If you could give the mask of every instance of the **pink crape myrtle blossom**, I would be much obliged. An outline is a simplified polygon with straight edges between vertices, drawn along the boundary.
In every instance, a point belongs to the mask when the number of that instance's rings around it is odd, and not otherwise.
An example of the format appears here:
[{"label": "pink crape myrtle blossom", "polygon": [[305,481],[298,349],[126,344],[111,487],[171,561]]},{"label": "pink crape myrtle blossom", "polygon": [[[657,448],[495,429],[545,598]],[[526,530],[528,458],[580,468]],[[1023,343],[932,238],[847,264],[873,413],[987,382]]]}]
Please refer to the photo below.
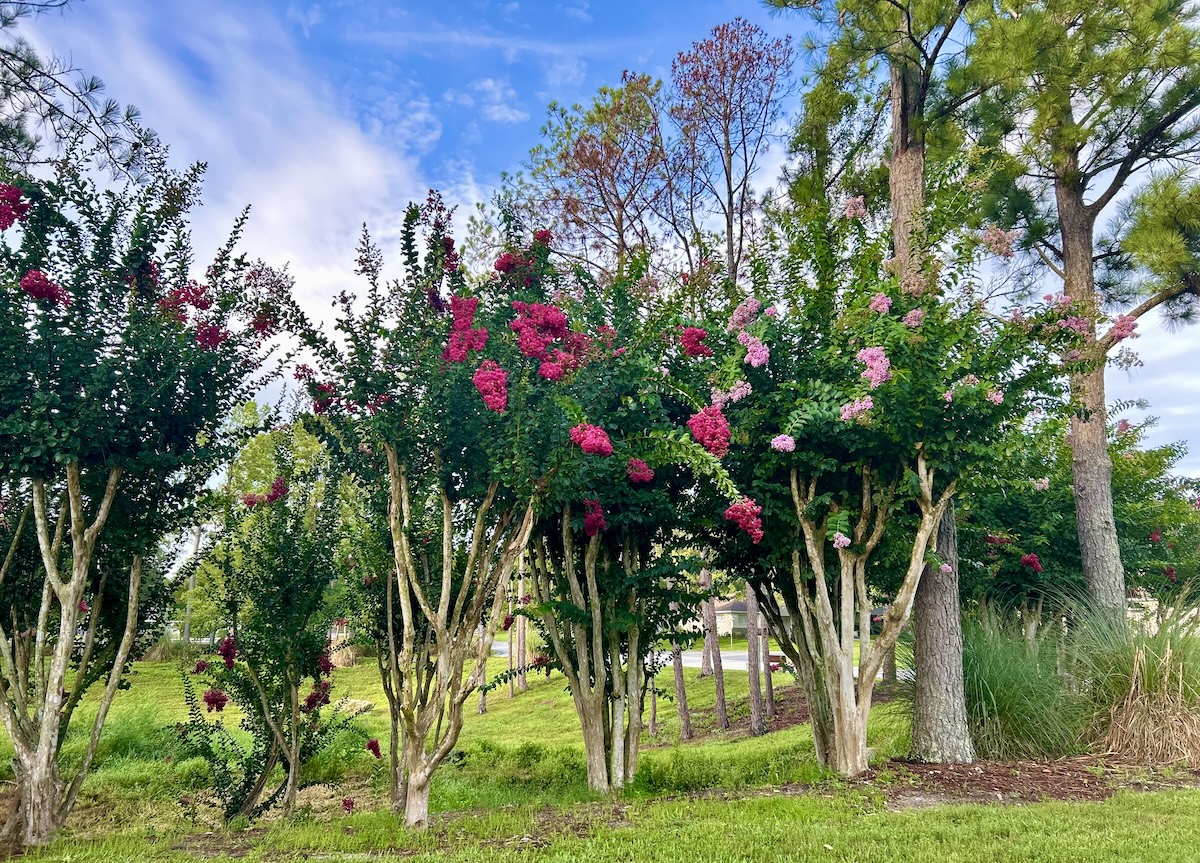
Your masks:
[{"label": "pink crape myrtle blossom", "polygon": [[746,353],[745,362],[755,368],[764,366],[769,360],[769,349],[762,341],[752,336],[744,330],[738,333],[738,342],[746,347]]},{"label": "pink crape myrtle blossom", "polygon": [[760,301],[752,296],[747,298],[735,308],[727,325],[728,331],[732,333],[741,331],[757,317],[762,307]]},{"label": "pink crape myrtle blossom", "polygon": [[716,407],[722,408],[727,404],[735,403],[751,394],[753,390],[752,386],[748,381],[742,380],[725,392],[714,387],[711,392],[711,404]]},{"label": "pink crape myrtle blossom", "polygon": [[1012,258],[1015,253],[1015,242],[1019,240],[1023,233],[1021,229],[1006,231],[995,225],[988,225],[980,235],[980,239],[985,248],[993,254],[1006,259]]},{"label": "pink crape myrtle blossom", "polygon": [[1137,319],[1130,315],[1119,315],[1113,322],[1109,333],[1112,337],[1115,343],[1128,338],[1137,338],[1140,334],[1136,333],[1137,323]]},{"label": "pink crape myrtle blossom", "polygon": [[585,510],[584,527],[585,534],[589,537],[594,536],[607,528],[607,524],[599,500],[595,499],[589,499],[584,501]]},{"label": "pink crape myrtle blossom", "polygon": [[925,316],[925,311],[919,308],[915,308],[910,311],[904,316],[903,321],[904,326],[911,328],[919,327],[923,323]]},{"label": "pink crape myrtle blossom", "polygon": [[840,532],[835,532],[834,538],[832,544],[835,549],[843,549],[849,547],[852,541],[849,537]]},{"label": "pink crape myrtle blossom", "polygon": [[694,438],[711,454],[720,458],[728,452],[731,435],[729,424],[720,407],[711,405],[693,416],[687,424]]},{"label": "pink crape myrtle blossom", "polygon": [[840,420],[844,422],[850,422],[870,410],[874,407],[872,398],[868,396],[843,405],[840,412]]},{"label": "pink crape myrtle blossom", "polygon": [[773,438],[770,443],[772,449],[778,452],[793,452],[795,449],[795,440],[792,436],[785,434],[780,434]]},{"label": "pink crape myrtle blossom", "polygon": [[472,381],[488,409],[501,414],[506,410],[508,397],[507,388],[507,372],[492,360],[485,360],[476,371],[473,376]]},{"label": "pink crape myrtle blossom", "polygon": [[869,310],[882,314],[886,314],[889,312],[893,302],[891,298],[885,294],[879,293],[872,298],[869,304]]},{"label": "pink crape myrtle blossom", "polygon": [[890,370],[890,360],[886,357],[883,347],[869,347],[859,351],[856,356],[857,360],[865,365],[866,369],[861,373],[861,377],[867,380],[873,390],[892,378]]},{"label": "pink crape myrtle blossom", "polygon": [[724,517],[728,520],[732,521],[750,537],[752,544],[758,544],[762,539],[764,535],[761,518],[762,507],[758,505],[753,498],[744,498],[743,500],[730,506],[725,510]]},{"label": "pink crape myrtle blossom", "polygon": [[584,423],[582,423],[572,428],[569,433],[572,441],[586,453],[604,456],[612,455],[613,447],[608,435],[601,427]]},{"label": "pink crape myrtle blossom", "polygon": [[685,327],[680,336],[680,343],[686,356],[699,357],[708,357],[713,355],[713,350],[703,342],[708,334],[704,329],[696,327]]},{"label": "pink crape myrtle blossom", "polygon": [[847,199],[844,204],[843,212],[844,218],[851,220],[866,218],[867,214],[864,196],[858,195]]},{"label": "pink crape myrtle blossom", "polygon": [[654,477],[654,472],[643,459],[629,458],[626,467],[626,474],[630,481],[636,483],[646,483],[652,481]]}]

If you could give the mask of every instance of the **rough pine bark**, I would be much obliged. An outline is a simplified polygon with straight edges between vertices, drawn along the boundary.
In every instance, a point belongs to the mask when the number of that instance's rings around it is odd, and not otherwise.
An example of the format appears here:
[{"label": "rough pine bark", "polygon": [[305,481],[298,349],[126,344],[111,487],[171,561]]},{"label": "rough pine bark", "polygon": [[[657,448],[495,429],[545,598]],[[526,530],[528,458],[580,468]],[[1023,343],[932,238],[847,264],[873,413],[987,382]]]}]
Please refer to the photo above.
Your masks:
[{"label": "rough pine bark", "polygon": [[947,563],[949,573],[937,565],[927,565],[916,591],[913,610],[914,654],[916,672],[911,751],[912,760],[934,763],[968,763],[974,760],[974,750],[967,720],[962,659],[962,632],[957,569],[957,532],[952,502],[939,523],[935,547],[938,557]]},{"label": "rough pine bark", "polygon": [[749,682],[750,728],[751,735],[760,736],[766,732],[763,700],[761,691],[760,670],[762,652],[760,640],[758,602],[754,588],[747,582],[746,591],[747,650],[747,667]]}]

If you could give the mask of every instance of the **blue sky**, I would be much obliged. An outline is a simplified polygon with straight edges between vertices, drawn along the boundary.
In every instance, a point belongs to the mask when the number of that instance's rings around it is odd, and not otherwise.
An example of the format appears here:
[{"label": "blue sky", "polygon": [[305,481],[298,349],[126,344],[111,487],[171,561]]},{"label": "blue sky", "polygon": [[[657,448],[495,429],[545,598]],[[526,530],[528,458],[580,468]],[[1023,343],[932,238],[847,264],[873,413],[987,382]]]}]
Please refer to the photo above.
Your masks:
[{"label": "blue sky", "polygon": [[[648,0],[644,2],[415,0],[77,0],[66,12],[45,15],[23,26],[33,43],[104,79],[113,98],[138,105],[146,121],[171,145],[175,162],[207,161],[204,205],[194,219],[195,243],[201,254],[216,248],[243,205],[254,205],[245,248],[275,264],[288,261],[306,305],[320,315],[336,291],[349,287],[354,243],[364,220],[380,238],[392,235],[406,203],[436,186],[465,215],[474,203],[488,197],[501,172],[515,170],[535,143],[549,103],[584,101],[601,85],[617,83],[624,68],[667,77],[673,56],[719,24],[741,14],[776,35],[792,34],[800,42],[808,27],[802,17],[773,15],[754,0]],[[1110,400],[1146,398],[1161,422],[1148,436],[1152,443],[1189,439],[1188,473],[1200,472],[1200,329],[1168,334],[1148,320],[1134,346],[1146,364],[1131,374],[1113,368],[1108,375]],[[770,156],[763,176],[777,173],[779,149]],[[1123,414],[1141,422],[1142,411]]]}]

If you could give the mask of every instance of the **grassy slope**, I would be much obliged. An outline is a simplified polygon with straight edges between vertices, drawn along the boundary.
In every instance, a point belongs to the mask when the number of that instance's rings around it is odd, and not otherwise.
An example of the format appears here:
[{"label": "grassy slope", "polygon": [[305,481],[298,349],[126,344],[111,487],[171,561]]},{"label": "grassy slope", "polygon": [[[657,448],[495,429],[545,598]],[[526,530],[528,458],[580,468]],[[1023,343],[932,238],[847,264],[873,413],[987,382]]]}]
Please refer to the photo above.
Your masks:
[{"label": "grassy slope", "polygon": [[[510,700],[506,688],[489,694],[487,715],[470,714],[460,743],[461,755],[437,775],[431,804],[437,813],[468,811],[423,834],[405,833],[385,810],[386,784],[378,763],[362,749],[366,735],[388,740],[384,699],[372,664],[336,671],[336,695],[371,700],[376,708],[362,718],[363,735],[346,735],[313,766],[308,778],[331,783],[305,792],[304,811],[294,824],[269,824],[262,833],[193,837],[215,825],[192,821],[178,799],[205,783],[202,763],[176,760],[172,724],[184,713],[177,666],[140,663],[131,689],[120,694],[104,736],[99,767],[64,838],[30,859],[88,861],[215,859],[220,848],[248,859],[303,859],[308,854],[341,855],[391,852],[408,860],[469,861],[519,857],[524,860],[767,861],[787,860],[924,861],[1192,860],[1200,833],[1200,792],[1124,795],[1102,804],[1043,804],[1019,807],[947,807],[894,813],[886,811],[879,795],[820,778],[807,726],[795,726],[752,740],[737,732],[707,735],[700,743],[678,745],[674,703],[659,700],[662,731],[657,741],[649,740],[636,786],[617,804],[597,801],[585,788],[577,722],[561,675],[532,677],[530,690]],[[892,707],[874,711],[871,740],[881,758],[904,751],[906,730]],[[714,685],[689,669],[689,697],[699,728],[711,726]],[[726,681],[732,701],[746,697],[746,675],[732,672]],[[820,783],[817,794],[779,795],[778,785]],[[343,795],[355,797],[357,813],[347,816],[340,810]],[[65,747],[69,755],[83,745],[82,725]]]}]

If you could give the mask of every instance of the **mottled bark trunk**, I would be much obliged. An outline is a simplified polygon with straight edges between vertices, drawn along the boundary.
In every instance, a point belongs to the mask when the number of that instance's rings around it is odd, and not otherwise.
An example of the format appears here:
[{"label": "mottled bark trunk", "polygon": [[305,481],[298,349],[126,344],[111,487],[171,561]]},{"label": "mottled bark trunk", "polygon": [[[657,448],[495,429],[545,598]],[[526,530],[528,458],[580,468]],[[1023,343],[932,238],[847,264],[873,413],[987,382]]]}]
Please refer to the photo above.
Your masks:
[{"label": "mottled bark trunk", "polygon": [[431,775],[423,772],[410,772],[407,780],[404,813],[405,825],[410,827],[425,826],[429,823],[429,806],[431,782]]},{"label": "mottled bark trunk", "polygon": [[760,676],[761,650],[759,632],[758,600],[753,587],[747,583],[746,591],[747,651],[747,666],[749,686],[750,721],[750,734],[758,737],[766,732]]},{"label": "mottled bark trunk", "polygon": [[947,506],[938,527],[935,546],[937,556],[949,566],[950,572],[943,572],[938,564],[927,565],[916,591],[912,619],[915,640],[914,665],[916,687],[912,725],[911,757],[917,761],[936,763],[961,763],[974,761],[974,751],[967,720],[963,673],[963,642],[957,568],[957,535],[953,504]]},{"label": "mottled bark trunk", "polygon": [[583,701],[576,699],[576,708],[579,715],[584,745],[588,786],[593,792],[606,793],[612,790],[609,774],[608,752],[605,743],[606,739],[603,702],[593,699]]},{"label": "mottled bark trunk", "polygon": [[682,647],[678,644],[674,644],[672,652],[672,660],[674,679],[676,701],[680,724],[680,739],[684,741],[691,740],[694,736],[688,704],[684,673],[682,661]]},{"label": "mottled bark trunk", "polygon": [[[1125,580],[1115,526],[1112,496],[1112,466],[1108,450],[1104,359],[1097,345],[1094,323],[1088,336],[1093,364],[1090,369],[1070,375],[1070,388],[1072,401],[1071,440],[1074,495],[1082,566],[1090,598],[1098,608],[1111,612],[1114,618],[1124,619],[1126,608]],[[1055,189],[1061,235],[1064,290],[1081,314],[1090,315],[1097,311],[1094,269],[1094,214],[1085,206],[1082,189],[1077,179],[1077,166],[1069,159],[1061,168]]]},{"label": "mottled bark trunk", "polygon": [[[703,607],[705,644],[712,662],[715,687],[715,706],[718,728],[723,730],[729,727],[722,662],[716,622],[715,604],[708,600]],[[712,583],[711,571],[702,569],[700,579],[701,588],[711,591]]]},{"label": "mottled bark trunk", "polygon": [[56,757],[40,758],[36,750],[22,756],[19,752],[14,761],[18,800],[10,822],[4,832],[24,846],[44,845],[61,825],[59,818],[59,806],[63,796],[63,784]]}]

